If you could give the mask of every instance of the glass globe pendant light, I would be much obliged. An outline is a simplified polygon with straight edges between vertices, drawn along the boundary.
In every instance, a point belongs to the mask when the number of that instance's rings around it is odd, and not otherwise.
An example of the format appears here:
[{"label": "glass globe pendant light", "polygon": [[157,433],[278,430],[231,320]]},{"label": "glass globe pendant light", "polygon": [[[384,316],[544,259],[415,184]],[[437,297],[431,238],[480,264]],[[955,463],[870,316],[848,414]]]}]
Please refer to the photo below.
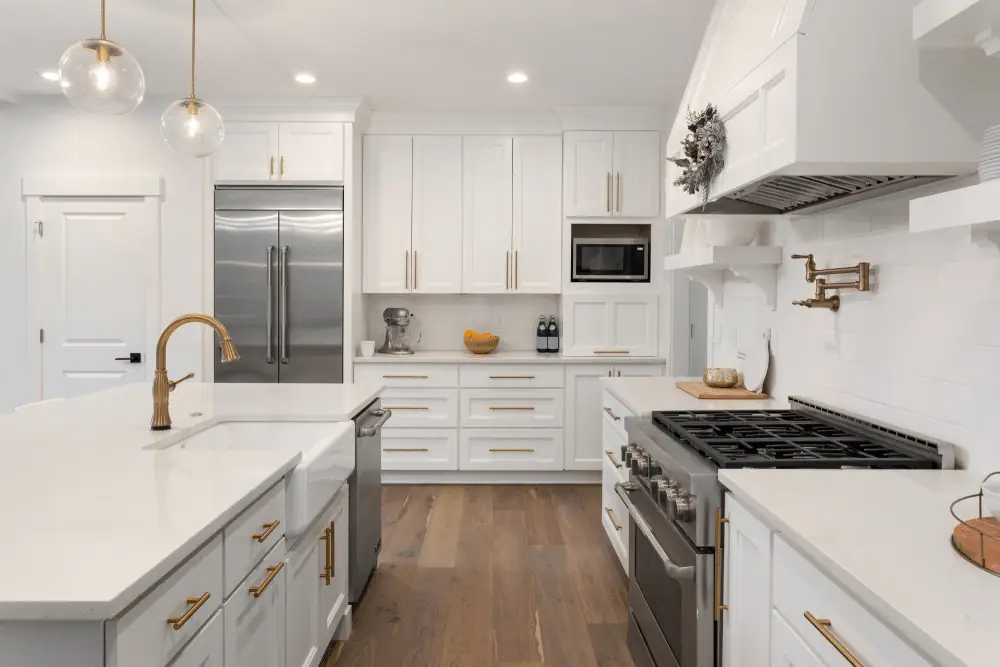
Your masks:
[{"label": "glass globe pendant light", "polygon": [[127,114],[134,110],[142,100],[145,92],[145,81],[143,71],[134,57],[118,44],[106,39],[105,24],[105,0],[101,0],[101,38],[83,40],[69,47],[63,54],[59,62],[59,72],[61,89],[71,104],[82,111],[108,115]]},{"label": "glass globe pendant light", "polygon": [[161,134],[165,142],[175,151],[195,157],[205,157],[215,152],[223,142],[225,131],[222,117],[214,107],[206,102],[197,98],[195,94],[195,68],[196,0],[192,0],[191,86],[189,97],[172,102],[163,113],[161,117]]}]

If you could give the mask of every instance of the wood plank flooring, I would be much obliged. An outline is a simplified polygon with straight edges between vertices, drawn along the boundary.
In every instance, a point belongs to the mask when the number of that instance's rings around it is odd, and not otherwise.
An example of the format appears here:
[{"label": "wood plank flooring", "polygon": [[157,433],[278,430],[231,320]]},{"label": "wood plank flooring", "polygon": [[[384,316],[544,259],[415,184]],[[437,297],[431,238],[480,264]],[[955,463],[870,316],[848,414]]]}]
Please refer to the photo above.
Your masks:
[{"label": "wood plank flooring", "polygon": [[354,618],[353,632],[335,664],[340,667],[634,667],[625,644],[627,580],[600,524],[601,488],[595,486],[386,486],[383,490],[383,544],[380,568]]}]

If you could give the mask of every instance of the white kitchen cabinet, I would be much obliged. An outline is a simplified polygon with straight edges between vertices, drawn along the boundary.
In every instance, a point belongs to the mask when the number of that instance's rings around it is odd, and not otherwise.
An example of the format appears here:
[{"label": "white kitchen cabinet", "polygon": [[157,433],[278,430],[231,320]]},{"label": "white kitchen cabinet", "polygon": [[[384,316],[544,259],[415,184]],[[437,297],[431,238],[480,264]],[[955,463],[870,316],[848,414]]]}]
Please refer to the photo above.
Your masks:
[{"label": "white kitchen cabinet", "polygon": [[365,293],[404,293],[410,291],[411,231],[413,186],[413,139],[408,136],[386,136],[366,135],[364,139],[363,178],[363,285]]},{"label": "white kitchen cabinet", "polygon": [[621,461],[621,449],[627,443],[610,424],[611,420],[605,412],[602,424],[602,446],[603,450],[602,469],[602,513],[601,520],[607,536],[626,574],[629,572],[629,559],[630,525],[627,510],[615,490],[615,484],[628,481],[628,474]]},{"label": "white kitchen cabinet", "polygon": [[[226,667],[225,656],[224,628],[225,622],[223,611],[219,610],[215,613],[206,624],[183,650],[178,655],[169,667]],[[249,665],[257,665],[263,663],[245,663]],[[281,662],[275,664],[280,665],[285,664]]]},{"label": "white kitchen cabinet", "polygon": [[279,136],[279,156],[278,175],[282,181],[344,181],[344,176],[345,128],[343,123],[319,122],[283,122],[278,124]]},{"label": "white kitchen cabinet", "polygon": [[344,181],[345,138],[345,125],[341,123],[317,122],[233,122],[226,125],[226,135],[223,144],[213,157],[214,176],[217,181]]},{"label": "white kitchen cabinet", "polygon": [[635,217],[651,218],[659,216],[661,147],[659,131],[581,132],[566,132],[565,137],[564,183],[566,216],[571,217]]},{"label": "white kitchen cabinet", "polygon": [[285,545],[283,539],[238,586],[226,602],[223,609],[225,625],[225,667],[281,667],[285,665],[286,649],[286,598]]},{"label": "white kitchen cabinet", "polygon": [[458,429],[413,428],[393,429],[387,428],[382,431],[382,470],[387,471],[453,471],[458,470]]},{"label": "white kitchen cabinet", "polygon": [[602,437],[602,390],[600,382],[601,377],[611,377],[617,369],[612,365],[588,365],[568,366],[566,372],[566,399],[567,407],[565,460],[564,465],[566,470],[600,470],[604,454]]},{"label": "white kitchen cabinet", "polygon": [[218,181],[265,181],[270,180],[277,174],[279,150],[279,128],[277,123],[255,122],[227,122],[224,142],[212,158],[214,178]]},{"label": "white kitchen cabinet", "polygon": [[417,136],[413,138],[412,157],[412,258],[410,291],[414,293],[460,293],[462,289],[462,246],[463,224],[462,193],[463,184],[462,159],[462,138],[455,136]]},{"label": "white kitchen cabinet", "polygon": [[326,572],[326,523],[319,522],[307,531],[291,549],[286,557],[286,650],[285,667],[317,667],[326,645],[321,646],[320,631],[320,586],[326,581],[322,578]]},{"label": "white kitchen cabinet", "polygon": [[513,230],[512,243],[514,255],[513,288],[516,292],[559,294],[562,287],[562,161],[562,138],[557,136],[536,136],[532,137],[515,137],[513,145]]},{"label": "white kitchen cabinet", "polygon": [[330,576],[320,580],[320,638],[321,646],[325,647],[332,638],[348,605],[349,558],[348,541],[349,533],[348,494],[345,486],[337,495],[331,507],[324,517],[325,523],[330,532],[327,544],[330,569]]},{"label": "white kitchen cabinet", "polygon": [[511,227],[513,216],[513,141],[512,137],[472,136],[463,138],[464,166],[463,191],[463,237],[464,249],[463,272],[463,293],[504,293],[511,289],[512,279]]},{"label": "white kitchen cabinet", "polygon": [[585,356],[601,355],[612,358],[625,356],[656,356],[658,348],[659,304],[657,295],[636,294],[632,295],[598,295],[565,295],[562,301],[563,317],[563,354],[567,356]]},{"label": "white kitchen cabinet", "polygon": [[769,661],[761,663],[752,663],[748,661],[724,662],[723,665],[747,665],[752,664],[769,665],[773,667],[828,667],[809,647],[788,624],[779,612],[775,610],[771,616],[771,648]]},{"label": "white kitchen cabinet", "polygon": [[563,451],[563,429],[542,429],[510,428],[506,429],[461,429],[460,434],[460,470],[503,472],[508,471],[550,471],[562,469]]},{"label": "white kitchen cabinet", "polygon": [[724,574],[721,603],[729,608],[721,612],[723,640],[723,667],[738,667],[749,664],[768,665],[771,611],[771,531],[746,510],[730,493],[725,499],[725,516],[727,521],[723,525],[723,549],[716,551],[722,554]]}]

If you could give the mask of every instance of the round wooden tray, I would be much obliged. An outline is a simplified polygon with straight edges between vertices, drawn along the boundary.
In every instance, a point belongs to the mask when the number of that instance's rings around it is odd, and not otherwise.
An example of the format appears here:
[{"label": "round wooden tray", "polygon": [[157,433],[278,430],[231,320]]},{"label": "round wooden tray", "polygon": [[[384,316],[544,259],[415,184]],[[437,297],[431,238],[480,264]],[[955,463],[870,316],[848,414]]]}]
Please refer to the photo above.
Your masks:
[{"label": "round wooden tray", "polygon": [[1000,522],[995,518],[976,518],[966,520],[955,527],[953,532],[952,543],[955,549],[965,558],[974,564],[996,576],[1000,576]]}]

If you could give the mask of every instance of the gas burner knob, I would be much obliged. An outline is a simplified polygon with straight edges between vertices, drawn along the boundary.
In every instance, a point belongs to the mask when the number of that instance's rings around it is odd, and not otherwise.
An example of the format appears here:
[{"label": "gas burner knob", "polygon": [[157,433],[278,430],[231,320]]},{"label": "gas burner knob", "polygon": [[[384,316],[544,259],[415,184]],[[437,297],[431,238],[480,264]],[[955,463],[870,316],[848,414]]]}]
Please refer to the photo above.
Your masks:
[{"label": "gas burner knob", "polygon": [[623,450],[623,456],[622,461],[625,466],[631,468],[632,461],[637,457],[637,448],[633,445],[627,445]]},{"label": "gas burner knob", "polygon": [[694,520],[695,514],[696,497],[688,494],[677,496],[676,503],[676,513],[675,520],[683,522],[688,522]]},{"label": "gas burner knob", "polygon": [[649,474],[651,477],[656,476],[662,476],[662,469],[660,465],[654,461],[651,460],[649,467]]},{"label": "gas burner knob", "polygon": [[629,445],[621,445],[621,460],[623,464],[628,465],[628,462],[627,458],[630,447]]},{"label": "gas burner knob", "polygon": [[648,476],[650,467],[652,460],[650,456],[644,453],[636,459],[635,464],[633,467],[633,472],[641,476]]}]

